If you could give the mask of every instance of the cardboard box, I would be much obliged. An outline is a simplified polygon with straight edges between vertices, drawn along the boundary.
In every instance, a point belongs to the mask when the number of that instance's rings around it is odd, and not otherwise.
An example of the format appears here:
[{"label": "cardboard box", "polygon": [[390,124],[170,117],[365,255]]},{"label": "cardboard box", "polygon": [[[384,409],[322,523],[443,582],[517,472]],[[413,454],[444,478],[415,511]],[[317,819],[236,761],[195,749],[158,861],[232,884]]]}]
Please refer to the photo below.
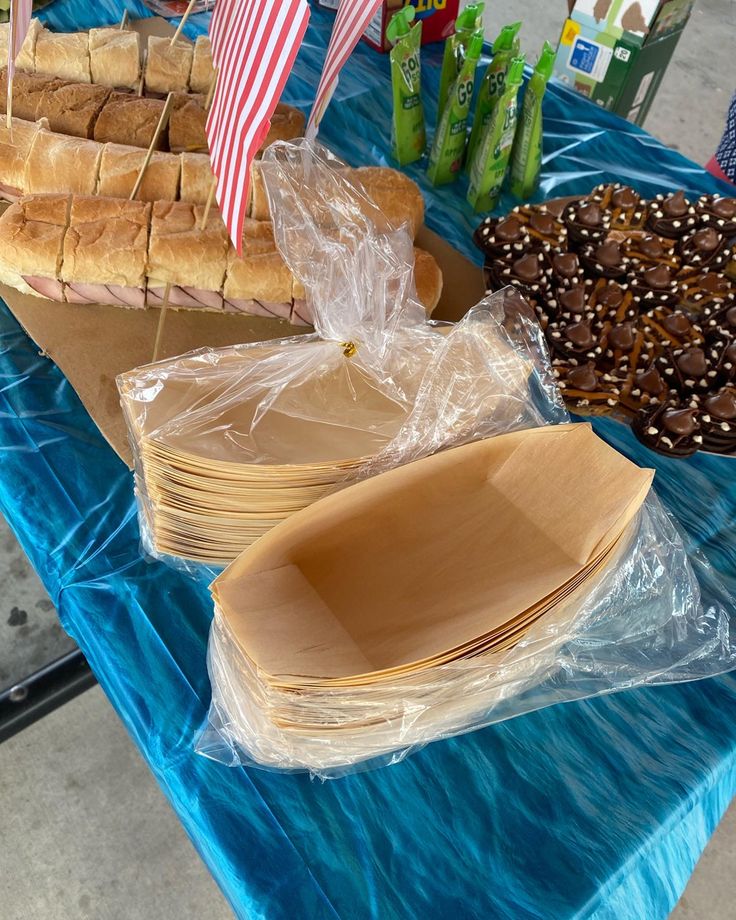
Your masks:
[{"label": "cardboard box", "polygon": [[571,4],[570,15],[563,26],[555,67],[556,76],[601,106],[641,125],[645,119],[694,4],[694,0],[577,0]]},{"label": "cardboard box", "polygon": [[[388,23],[395,13],[405,5],[413,5],[416,10],[416,20],[422,21],[422,45],[442,41],[452,33],[459,10],[459,0],[405,0],[385,0],[380,7],[364,32],[363,41],[378,51],[387,51],[391,48],[384,35]],[[328,6],[334,0],[320,0],[321,4]]]}]

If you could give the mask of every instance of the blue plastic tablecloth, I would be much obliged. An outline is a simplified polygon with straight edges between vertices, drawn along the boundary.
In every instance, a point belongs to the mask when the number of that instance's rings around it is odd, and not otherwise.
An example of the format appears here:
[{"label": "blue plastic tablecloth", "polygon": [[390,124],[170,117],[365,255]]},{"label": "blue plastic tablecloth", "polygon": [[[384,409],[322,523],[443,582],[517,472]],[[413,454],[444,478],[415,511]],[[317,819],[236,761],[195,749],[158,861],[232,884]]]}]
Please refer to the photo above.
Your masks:
[{"label": "blue plastic tablecloth", "polygon": [[[736,680],[731,676],[560,705],[430,747],[397,766],[324,784],[298,776],[224,767],[195,754],[191,743],[210,702],[204,654],[212,610],[205,587],[140,555],[131,476],[103,439],[60,371],[37,350],[4,307],[0,312],[0,507],[46,585],[67,631],[75,638],[196,846],[240,918],[303,918],[544,918],[664,918],[673,907],[703,847],[736,790]],[[553,84],[546,100],[545,174],[540,196],[586,192],[597,181],[622,177],[646,193],[683,186],[693,192],[717,189],[716,180],[639,130]],[[630,457],[658,468],[656,488],[692,539],[736,589],[736,483],[734,461],[703,455],[684,462],[658,458],[637,444],[626,427],[604,419],[598,430]],[[336,151],[355,164],[386,161],[389,88],[385,59],[361,46],[348,64],[321,136]],[[468,233],[476,222],[456,190],[430,191],[420,170],[411,170],[427,192],[429,225],[475,259]],[[287,100],[307,105],[331,24],[329,14],[315,10],[305,46],[288,87]],[[111,0],[57,0],[43,15],[53,28],[68,30],[118,20],[124,4]],[[425,54],[428,100],[436,90],[437,48]],[[201,16],[188,25],[190,35],[204,27]],[[128,2],[131,13],[145,15],[142,4]]]}]

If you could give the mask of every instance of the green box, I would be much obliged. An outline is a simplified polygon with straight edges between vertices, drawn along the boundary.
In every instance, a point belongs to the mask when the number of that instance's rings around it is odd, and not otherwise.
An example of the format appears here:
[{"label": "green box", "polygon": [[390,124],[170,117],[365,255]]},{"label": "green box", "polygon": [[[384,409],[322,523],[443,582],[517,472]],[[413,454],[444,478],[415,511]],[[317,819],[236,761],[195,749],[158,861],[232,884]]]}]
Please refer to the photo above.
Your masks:
[{"label": "green box", "polygon": [[[641,125],[649,110],[694,4],[694,0],[666,0],[637,6],[638,31],[627,31],[621,24],[633,21],[626,15],[631,0],[612,0],[608,3],[591,0],[577,0],[563,28],[554,72],[559,78],[603,107]],[[640,16],[643,8],[646,16]]]}]

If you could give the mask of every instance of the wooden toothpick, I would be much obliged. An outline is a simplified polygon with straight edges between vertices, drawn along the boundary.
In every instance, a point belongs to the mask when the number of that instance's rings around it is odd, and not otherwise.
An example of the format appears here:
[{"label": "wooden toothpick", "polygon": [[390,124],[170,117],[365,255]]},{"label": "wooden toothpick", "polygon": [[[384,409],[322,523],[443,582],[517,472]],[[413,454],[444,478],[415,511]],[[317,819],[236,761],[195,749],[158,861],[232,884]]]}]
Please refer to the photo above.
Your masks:
[{"label": "wooden toothpick", "polygon": [[171,288],[171,284],[167,283],[165,287],[164,295],[160,313],[154,345],[152,360],[154,363],[158,358],[159,352],[169,301]]},{"label": "wooden toothpick", "polygon": [[189,3],[176,31],[170,42],[170,47],[173,47],[180,36],[185,25],[194,7],[196,0],[189,0]]},{"label": "wooden toothpick", "polygon": [[119,31],[123,31],[127,29],[129,18],[129,14],[127,8],[124,12],[119,25]]},{"label": "wooden toothpick", "polygon": [[214,201],[217,185],[217,178],[213,176],[207,200],[206,202],[199,229],[204,230],[206,226],[210,210]]},{"label": "wooden toothpick", "polygon": [[147,49],[145,49],[143,53],[141,67],[141,74],[137,90],[137,96],[141,97],[143,96],[145,81],[145,75],[147,60]]},{"label": "wooden toothpick", "polygon": [[[7,127],[10,142],[13,143],[12,130],[13,90],[14,71],[16,67],[12,66],[13,73],[8,75],[7,87],[6,110]],[[10,9],[10,34],[9,55],[13,55],[15,50],[16,36],[17,4],[16,0],[11,0]]]},{"label": "wooden toothpick", "polygon": [[160,136],[167,125],[169,120],[173,103],[173,93],[169,92],[158,123],[155,130],[151,143],[148,149],[134,186],[130,196],[130,200],[134,200],[139,192],[145,173],[149,165]]},{"label": "wooden toothpick", "polygon": [[209,111],[213,100],[214,94],[216,87],[219,71],[218,67],[214,69],[213,77],[208,92],[205,102],[205,111]]}]

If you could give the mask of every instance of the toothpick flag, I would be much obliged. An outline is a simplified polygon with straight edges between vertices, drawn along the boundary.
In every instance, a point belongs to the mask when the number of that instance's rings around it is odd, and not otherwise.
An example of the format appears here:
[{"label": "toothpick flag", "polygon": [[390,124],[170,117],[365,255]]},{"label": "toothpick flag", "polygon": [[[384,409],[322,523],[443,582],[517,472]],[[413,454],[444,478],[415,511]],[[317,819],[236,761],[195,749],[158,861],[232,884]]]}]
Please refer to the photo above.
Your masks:
[{"label": "toothpick flag", "polygon": [[213,172],[217,178],[216,198],[232,241],[240,254],[242,250],[242,231],[247,208],[251,163],[269,131],[271,118],[297,55],[309,20],[308,0],[218,0],[209,28],[213,60],[217,70],[217,82],[206,126]]},{"label": "toothpick flag", "polygon": [[365,3],[360,0],[340,0],[314,104],[311,111],[306,133],[308,138],[313,139],[316,135],[323,115],[337,86],[340,71],[377,10],[381,6],[382,0],[369,0]]},{"label": "toothpick flag", "polygon": [[8,82],[12,79],[15,69],[15,62],[25,40],[31,21],[33,4],[33,0],[11,0],[9,17],[11,26],[10,30],[12,38],[8,45]]},{"label": "toothpick flag", "polygon": [[8,131],[12,133],[12,114],[13,82],[16,58],[20,52],[29,28],[32,14],[33,0],[11,0],[10,11],[10,39],[8,45],[7,80],[6,118]]}]

